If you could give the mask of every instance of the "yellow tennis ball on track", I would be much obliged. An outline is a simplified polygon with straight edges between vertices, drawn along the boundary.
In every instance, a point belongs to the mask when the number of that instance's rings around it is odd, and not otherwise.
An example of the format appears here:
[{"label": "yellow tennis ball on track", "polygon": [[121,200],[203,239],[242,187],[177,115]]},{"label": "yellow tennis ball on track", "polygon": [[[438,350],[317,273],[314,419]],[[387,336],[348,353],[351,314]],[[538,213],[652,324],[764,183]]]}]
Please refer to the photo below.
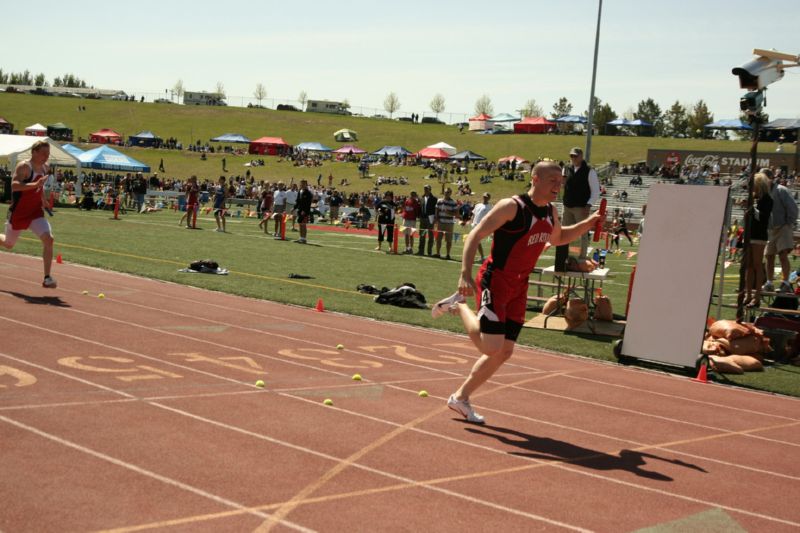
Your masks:
[{"label": "yellow tennis ball on track", "polygon": [[356,381],[360,381],[362,380],[362,376],[359,374],[355,374],[352,376],[352,380]]},{"label": "yellow tennis ball on track", "polygon": [[423,398],[428,397],[428,392],[424,390],[420,390],[418,394],[419,397]]},{"label": "yellow tennis ball on track", "polygon": [[329,406],[333,406],[333,400],[331,399],[326,399],[323,401],[324,405]]},{"label": "yellow tennis ball on track", "polygon": [[342,350],[344,349],[344,345],[342,344],[337,344],[336,348],[338,349],[336,350]]},{"label": "yellow tennis ball on track", "polygon": [[103,293],[99,293],[98,296],[98,298],[103,299],[105,298],[105,294]]},{"label": "yellow tennis ball on track", "polygon": [[256,388],[257,387],[262,388],[266,385],[265,384],[263,380],[257,380],[255,383]]}]

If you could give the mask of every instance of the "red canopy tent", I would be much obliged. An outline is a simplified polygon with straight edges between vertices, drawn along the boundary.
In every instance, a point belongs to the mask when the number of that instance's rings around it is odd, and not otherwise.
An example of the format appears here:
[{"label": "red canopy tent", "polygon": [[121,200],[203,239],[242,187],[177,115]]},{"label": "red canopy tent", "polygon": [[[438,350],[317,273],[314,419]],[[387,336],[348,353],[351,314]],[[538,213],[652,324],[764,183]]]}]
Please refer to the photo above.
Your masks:
[{"label": "red canopy tent", "polygon": [[547,133],[556,129],[557,125],[558,124],[543,117],[527,117],[519,122],[514,124],[514,133]]},{"label": "red canopy tent", "polygon": [[262,137],[250,142],[248,151],[250,154],[273,155],[279,155],[285,153],[291,146],[283,139],[279,137]]},{"label": "red canopy tent", "polygon": [[112,144],[121,145],[123,141],[122,136],[118,133],[113,130],[105,128],[91,134],[90,135],[89,142],[93,143],[108,144]]},{"label": "red canopy tent", "polygon": [[428,147],[422,149],[418,152],[411,156],[417,156],[422,158],[431,159],[449,159],[450,154],[444,150],[439,148],[434,148]]}]

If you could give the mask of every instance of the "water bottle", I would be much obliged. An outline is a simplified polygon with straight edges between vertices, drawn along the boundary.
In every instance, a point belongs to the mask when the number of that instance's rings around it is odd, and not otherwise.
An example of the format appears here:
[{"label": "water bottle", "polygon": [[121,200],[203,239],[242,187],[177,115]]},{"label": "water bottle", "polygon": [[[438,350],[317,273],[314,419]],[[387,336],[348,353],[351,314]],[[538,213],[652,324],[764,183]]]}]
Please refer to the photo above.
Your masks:
[{"label": "water bottle", "polygon": [[605,265],[605,261],[607,252],[608,251],[604,250],[600,253],[599,258],[599,267],[604,269]]},{"label": "water bottle", "polygon": [[598,249],[595,249],[593,253],[593,258],[594,262],[599,264],[600,253]]}]

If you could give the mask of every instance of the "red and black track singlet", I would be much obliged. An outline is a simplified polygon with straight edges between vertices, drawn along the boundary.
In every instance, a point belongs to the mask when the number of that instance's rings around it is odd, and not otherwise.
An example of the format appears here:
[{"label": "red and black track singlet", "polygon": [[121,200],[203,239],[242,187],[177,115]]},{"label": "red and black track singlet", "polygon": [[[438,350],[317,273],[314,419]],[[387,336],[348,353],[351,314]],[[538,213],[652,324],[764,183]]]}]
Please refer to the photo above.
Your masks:
[{"label": "red and black track singlet", "polygon": [[550,238],[554,225],[553,219],[554,211],[552,204],[540,207],[535,205],[527,194],[511,197],[517,203],[517,212],[514,218],[504,224],[494,232],[491,253],[488,261],[488,268],[518,277],[527,277],[535,266],[538,259]]},{"label": "red and black track singlet", "polygon": [[[23,230],[28,228],[33,220],[44,217],[42,198],[42,189],[38,188],[32,190],[12,192],[12,203],[9,210],[10,214],[9,220],[12,228],[15,230]],[[31,163],[26,162],[30,169],[29,177],[22,182],[26,184],[34,181],[44,174],[35,172]]]}]

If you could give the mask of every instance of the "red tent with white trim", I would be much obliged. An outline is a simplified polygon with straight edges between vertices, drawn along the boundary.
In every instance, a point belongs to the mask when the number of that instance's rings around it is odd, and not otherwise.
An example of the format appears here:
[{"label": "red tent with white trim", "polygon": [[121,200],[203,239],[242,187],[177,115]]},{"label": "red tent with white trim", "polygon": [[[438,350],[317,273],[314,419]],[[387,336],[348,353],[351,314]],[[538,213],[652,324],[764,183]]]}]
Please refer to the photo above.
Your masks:
[{"label": "red tent with white trim", "polygon": [[291,147],[283,138],[277,137],[267,137],[265,136],[250,142],[248,153],[252,154],[269,155],[279,155],[284,153]]},{"label": "red tent with white trim", "polygon": [[485,113],[482,113],[474,117],[468,118],[469,124],[469,131],[482,131],[493,128],[491,121],[491,116]]},{"label": "red tent with white trim", "polygon": [[422,158],[431,159],[448,159],[451,154],[444,150],[440,148],[434,148],[428,147],[422,149],[412,156],[417,156]]}]

